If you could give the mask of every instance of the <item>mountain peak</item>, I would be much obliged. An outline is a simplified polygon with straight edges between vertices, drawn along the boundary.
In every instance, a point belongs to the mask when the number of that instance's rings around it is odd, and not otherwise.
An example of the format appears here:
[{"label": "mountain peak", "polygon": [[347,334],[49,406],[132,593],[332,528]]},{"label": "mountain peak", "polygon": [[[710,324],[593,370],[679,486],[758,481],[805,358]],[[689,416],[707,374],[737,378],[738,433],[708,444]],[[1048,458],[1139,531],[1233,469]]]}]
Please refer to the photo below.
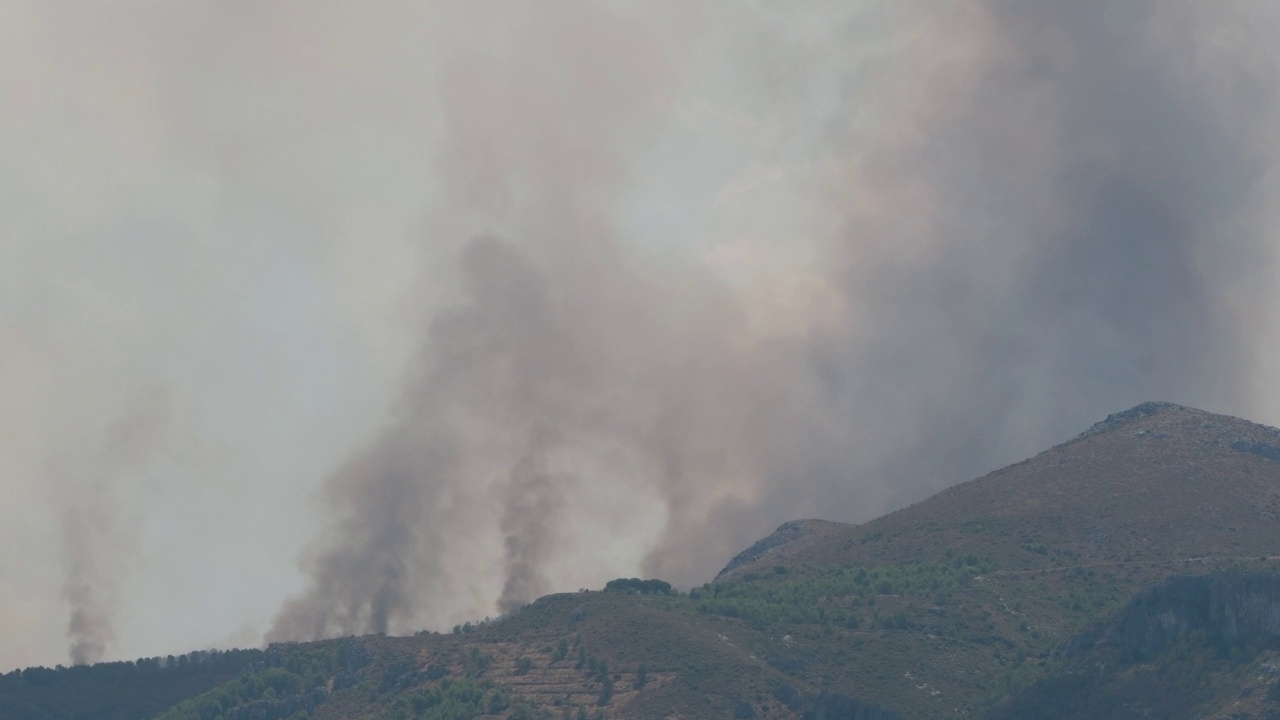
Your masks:
[{"label": "mountain peak", "polygon": [[[735,558],[718,576],[733,576],[785,562],[862,565],[939,559],[946,549],[992,558],[1004,567],[1030,569],[1047,563],[1180,562],[1199,556],[1241,557],[1271,555],[1280,541],[1280,430],[1237,418],[1166,402],[1148,402],[1114,413],[1071,440],[985,476],[949,488],[921,502],[860,525],[829,524],[820,528],[789,523]],[[1046,551],[1026,552],[1024,546]]]},{"label": "mountain peak", "polygon": [[1183,416],[1212,416],[1213,414],[1205,411],[1173,403],[1161,401],[1146,401],[1127,410],[1110,414],[1104,419],[1096,423],[1078,436],[1081,438],[1115,429],[1156,416],[1168,416],[1177,414]]},{"label": "mountain peak", "polygon": [[[1169,402],[1147,401],[1127,410],[1111,414],[1076,437],[1069,444],[1098,435],[1118,432],[1123,435],[1127,431],[1130,438],[1140,438],[1149,434],[1160,439],[1176,435],[1181,440],[1191,442],[1207,442],[1216,446],[1225,441],[1229,445],[1280,446],[1280,429],[1235,417],[1214,413]],[[1260,448],[1265,456],[1266,448]]]}]

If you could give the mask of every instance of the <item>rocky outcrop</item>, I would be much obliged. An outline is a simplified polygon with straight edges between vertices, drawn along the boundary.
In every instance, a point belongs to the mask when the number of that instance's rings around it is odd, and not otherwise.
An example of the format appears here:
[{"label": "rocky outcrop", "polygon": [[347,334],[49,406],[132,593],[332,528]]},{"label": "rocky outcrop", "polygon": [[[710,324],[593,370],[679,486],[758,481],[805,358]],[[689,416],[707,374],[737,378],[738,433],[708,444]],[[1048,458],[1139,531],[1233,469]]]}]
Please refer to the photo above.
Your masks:
[{"label": "rocky outcrop", "polygon": [[1210,576],[1174,577],[1136,596],[1113,621],[1077,638],[1068,648],[1068,654],[1106,645],[1117,647],[1134,660],[1149,657],[1160,651],[1167,643],[1200,630],[1210,641],[1229,644],[1280,639],[1280,573],[1228,573]]}]

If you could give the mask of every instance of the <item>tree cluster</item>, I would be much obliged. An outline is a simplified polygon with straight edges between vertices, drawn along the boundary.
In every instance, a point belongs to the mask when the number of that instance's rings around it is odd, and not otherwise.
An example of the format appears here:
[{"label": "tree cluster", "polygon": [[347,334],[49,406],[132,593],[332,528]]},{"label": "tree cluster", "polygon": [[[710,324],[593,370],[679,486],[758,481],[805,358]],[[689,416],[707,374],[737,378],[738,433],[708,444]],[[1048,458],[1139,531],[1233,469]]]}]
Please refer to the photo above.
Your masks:
[{"label": "tree cluster", "polygon": [[92,717],[96,720],[132,720],[152,717],[181,700],[201,693],[234,678],[248,667],[263,660],[264,654],[258,650],[209,650],[176,656],[141,658],[135,661],[120,661],[68,667],[33,667],[0,675],[0,718],[7,720],[68,720]]},{"label": "tree cluster", "polygon": [[638,578],[618,578],[607,583],[604,592],[622,594],[644,594],[667,595],[674,594],[670,583],[657,579],[642,580]]}]

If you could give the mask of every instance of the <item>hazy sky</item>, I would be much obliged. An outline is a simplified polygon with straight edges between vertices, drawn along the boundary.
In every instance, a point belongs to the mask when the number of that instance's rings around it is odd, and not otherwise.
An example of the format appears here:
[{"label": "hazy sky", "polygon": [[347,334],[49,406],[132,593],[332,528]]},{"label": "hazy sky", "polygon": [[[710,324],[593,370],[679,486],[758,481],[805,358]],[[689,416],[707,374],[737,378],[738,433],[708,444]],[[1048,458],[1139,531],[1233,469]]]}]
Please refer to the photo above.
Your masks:
[{"label": "hazy sky", "polygon": [[1276,150],[1277,13],[1272,2],[1045,0],[966,2],[574,2],[11,0],[0,5],[0,667],[129,657],[346,631],[440,629],[532,598],[645,572],[686,584],[708,579],[738,548],[797,515],[859,522],[1036,451],[1142,399],[1166,399],[1280,424]]}]

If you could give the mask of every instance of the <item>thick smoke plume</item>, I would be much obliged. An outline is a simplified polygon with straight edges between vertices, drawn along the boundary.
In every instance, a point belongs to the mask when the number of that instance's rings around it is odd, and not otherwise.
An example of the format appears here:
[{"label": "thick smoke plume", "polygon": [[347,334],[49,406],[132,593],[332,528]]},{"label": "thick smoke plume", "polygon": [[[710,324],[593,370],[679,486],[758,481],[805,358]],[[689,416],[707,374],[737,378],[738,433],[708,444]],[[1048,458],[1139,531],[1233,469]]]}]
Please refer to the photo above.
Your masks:
[{"label": "thick smoke plume", "polygon": [[[511,610],[539,595],[641,574],[687,585],[708,581],[733,554],[785,521],[806,516],[861,522],[1064,440],[1113,411],[1156,398],[1280,424],[1277,142],[1280,4],[1239,0],[794,0],[477,0],[409,0],[141,3],[10,0],[0,5],[0,456],[0,541],[23,552],[0,554],[0,665],[62,662],[69,632],[75,661],[182,651],[214,643],[440,627]],[[132,388],[164,386],[166,401],[131,403]]]},{"label": "thick smoke plume", "polygon": [[[782,18],[757,7],[749,13],[561,5],[526,28],[500,27],[501,49],[470,49],[442,82],[444,195],[426,232],[492,232],[461,247],[452,300],[427,323],[423,348],[387,427],[328,481],[332,520],[307,563],[312,586],[283,609],[270,638],[405,629],[448,617],[432,604],[510,610],[548,590],[598,532],[599,485],[660,508],[662,524],[642,568],[681,583],[702,582],[734,551],[783,520],[803,515],[860,521],[1063,439],[1108,412],[1153,397],[1242,412],[1249,404],[1250,333],[1272,317],[1246,300],[1270,278],[1269,227],[1259,209],[1275,157],[1273,17],[1256,3],[993,1],[909,8],[887,3],[850,13],[814,4]],[[643,169],[648,145],[683,108],[697,116],[699,50],[729,63],[742,146],[775,166],[737,202],[784,209],[782,236],[746,244],[694,256],[671,257],[626,237],[624,200]]]}]

